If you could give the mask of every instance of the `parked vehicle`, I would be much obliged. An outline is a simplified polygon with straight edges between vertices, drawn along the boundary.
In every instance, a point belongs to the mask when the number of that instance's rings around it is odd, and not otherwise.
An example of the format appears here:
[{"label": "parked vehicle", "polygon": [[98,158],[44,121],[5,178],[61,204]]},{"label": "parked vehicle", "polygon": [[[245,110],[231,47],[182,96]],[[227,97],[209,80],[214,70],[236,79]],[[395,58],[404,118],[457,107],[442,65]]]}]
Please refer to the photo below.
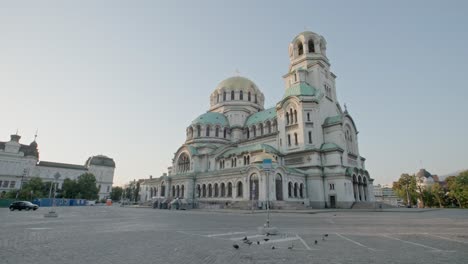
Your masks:
[{"label": "parked vehicle", "polygon": [[13,202],[9,207],[10,211],[14,211],[16,209],[20,211],[24,209],[28,211],[32,209],[33,210],[35,211],[36,210],[40,207],[39,206],[28,201],[15,201],[17,202]]}]

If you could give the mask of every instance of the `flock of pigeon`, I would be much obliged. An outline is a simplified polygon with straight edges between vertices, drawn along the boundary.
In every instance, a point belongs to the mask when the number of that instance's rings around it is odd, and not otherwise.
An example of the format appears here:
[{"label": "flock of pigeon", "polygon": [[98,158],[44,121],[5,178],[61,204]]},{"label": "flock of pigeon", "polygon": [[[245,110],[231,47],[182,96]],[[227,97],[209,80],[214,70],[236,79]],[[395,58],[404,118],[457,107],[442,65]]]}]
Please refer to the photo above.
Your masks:
[{"label": "flock of pigeon", "polygon": [[[253,245],[253,241],[250,241],[246,235],[241,241],[245,244],[249,246]],[[323,236],[322,234],[322,241],[325,241],[328,236],[328,234],[324,234]],[[233,244],[234,249],[238,250],[241,247],[237,244]],[[288,249],[291,250],[294,248],[294,244],[292,243],[289,247],[288,245]],[[263,240],[266,242],[270,240],[269,238],[264,238]],[[260,245],[261,242],[260,241],[256,241],[256,245]],[[272,251],[273,250],[277,248],[274,246],[271,247]],[[316,245],[319,243],[317,242],[319,241],[315,240],[314,243]],[[267,237],[271,235],[267,233],[266,235]]]}]

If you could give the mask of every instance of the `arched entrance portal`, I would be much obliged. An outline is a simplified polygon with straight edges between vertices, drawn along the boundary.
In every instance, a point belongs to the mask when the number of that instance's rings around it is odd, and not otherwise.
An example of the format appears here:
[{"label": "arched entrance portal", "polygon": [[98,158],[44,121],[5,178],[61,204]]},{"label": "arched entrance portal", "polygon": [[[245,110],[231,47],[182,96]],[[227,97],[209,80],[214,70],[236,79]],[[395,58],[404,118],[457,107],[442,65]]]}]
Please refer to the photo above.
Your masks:
[{"label": "arched entrance portal", "polygon": [[276,200],[280,201],[283,200],[283,191],[282,176],[280,174],[276,174],[275,180],[276,196]]},{"label": "arched entrance portal", "polygon": [[250,177],[250,200],[258,200],[259,196],[259,180],[257,174],[252,174]]}]

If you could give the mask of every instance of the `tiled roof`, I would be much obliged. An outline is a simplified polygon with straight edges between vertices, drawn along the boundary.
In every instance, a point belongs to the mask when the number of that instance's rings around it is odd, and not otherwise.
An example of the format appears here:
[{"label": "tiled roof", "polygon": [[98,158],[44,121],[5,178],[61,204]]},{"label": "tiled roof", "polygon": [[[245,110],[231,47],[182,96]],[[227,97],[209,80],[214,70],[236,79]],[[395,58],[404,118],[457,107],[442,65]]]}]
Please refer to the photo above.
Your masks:
[{"label": "tiled roof", "polygon": [[316,95],[317,89],[303,82],[301,82],[296,84],[295,84],[287,89],[283,97],[284,98],[291,96],[312,96]]},{"label": "tiled roof", "polygon": [[192,123],[193,124],[218,124],[224,126],[228,126],[229,124],[227,119],[223,114],[214,112],[209,112],[205,113],[196,118]]},{"label": "tiled roof", "polygon": [[280,152],[273,147],[269,145],[265,144],[254,144],[256,145],[252,145],[235,148],[227,151],[222,155],[219,157],[228,157],[232,155],[239,155],[239,154],[252,152],[259,151],[263,151],[267,153],[278,154]]},{"label": "tiled roof", "polygon": [[320,149],[322,151],[340,150],[343,151],[343,149],[334,143],[323,143]]},{"label": "tiled roof", "polygon": [[273,107],[253,114],[246,120],[245,126],[249,126],[254,124],[274,119],[276,116],[276,109],[277,108]]},{"label": "tiled roof", "polygon": [[336,115],[338,116],[327,117],[325,120],[323,125],[326,126],[328,126],[340,123],[342,122],[342,116],[340,115]]},{"label": "tiled roof", "polygon": [[86,167],[82,165],[71,164],[52,162],[44,161],[40,161],[37,165],[37,166],[48,167],[61,168],[70,169],[83,170],[87,170],[87,168]]}]

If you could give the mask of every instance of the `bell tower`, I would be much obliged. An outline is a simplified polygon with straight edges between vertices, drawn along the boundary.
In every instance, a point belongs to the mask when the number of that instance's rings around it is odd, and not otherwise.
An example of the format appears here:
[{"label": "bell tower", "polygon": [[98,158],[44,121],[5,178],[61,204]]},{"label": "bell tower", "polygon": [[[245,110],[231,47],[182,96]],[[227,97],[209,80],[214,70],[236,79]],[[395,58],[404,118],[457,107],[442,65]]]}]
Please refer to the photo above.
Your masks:
[{"label": "bell tower", "polygon": [[296,85],[301,82],[305,83],[319,90],[331,100],[336,103],[335,80],[336,76],[330,71],[330,63],[326,54],[326,49],[327,43],[324,37],[316,33],[308,31],[305,31],[296,36],[289,44],[289,57],[290,61],[288,73],[283,76],[285,83],[285,88],[288,89]]}]

